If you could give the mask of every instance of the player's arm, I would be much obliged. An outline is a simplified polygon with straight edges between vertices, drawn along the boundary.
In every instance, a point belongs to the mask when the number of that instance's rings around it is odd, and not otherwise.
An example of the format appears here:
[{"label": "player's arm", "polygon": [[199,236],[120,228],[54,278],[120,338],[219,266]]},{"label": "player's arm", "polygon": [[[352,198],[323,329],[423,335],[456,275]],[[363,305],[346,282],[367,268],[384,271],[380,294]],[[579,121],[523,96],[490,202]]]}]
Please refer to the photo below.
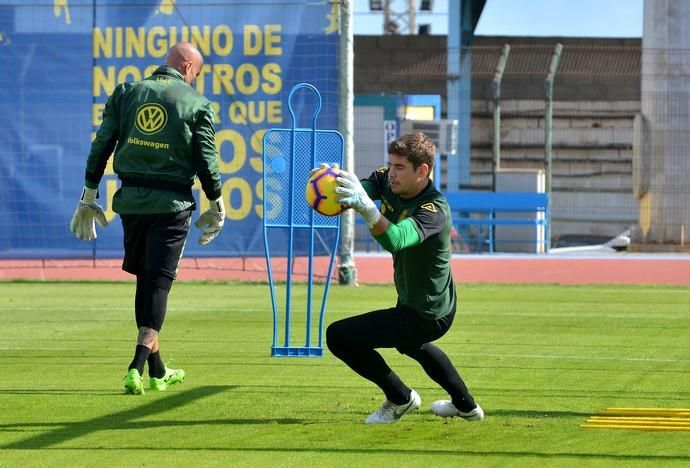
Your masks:
[{"label": "player's arm", "polygon": [[221,197],[221,181],[218,166],[215,140],[214,117],[214,112],[210,103],[207,103],[197,114],[192,137],[192,156],[194,161],[196,172],[206,197],[210,200],[215,200]]},{"label": "player's arm", "polygon": [[337,201],[345,204],[356,210],[366,222],[373,236],[387,250],[393,252],[419,243],[422,239],[412,223],[404,221],[398,224],[390,223],[382,214],[371,198],[379,198],[382,190],[382,185],[387,177],[387,170],[383,169],[375,172],[367,179],[361,181],[353,174],[341,170],[337,179],[338,185],[336,191],[340,196]]},{"label": "player's arm", "polygon": [[119,136],[119,102],[124,90],[124,84],[119,84],[109,98],[105,106],[102,117],[102,122],[92,143],[90,152],[87,161],[85,175],[85,187],[88,189],[97,189],[105,171],[106,165],[116,146]]},{"label": "player's arm", "polygon": [[[422,240],[414,222],[409,219],[404,220],[396,224],[391,222],[382,215],[372,200],[372,196],[375,192],[375,188],[368,180],[358,181],[359,187],[355,183],[351,175],[346,173],[345,178],[338,183],[347,185],[352,183],[355,187],[352,191],[353,195],[338,200],[346,203],[358,212],[368,224],[371,234],[380,245],[386,250],[393,253],[399,250],[419,244]],[[345,190],[341,185],[339,194],[345,195]]]},{"label": "player's arm", "polygon": [[417,230],[414,222],[410,219],[406,219],[397,224],[389,222],[385,217],[381,216],[381,218],[370,230],[375,240],[386,250],[392,254],[403,249],[417,245],[421,243],[422,239]]},{"label": "player's arm", "polygon": [[400,250],[417,245],[430,236],[441,232],[445,224],[445,216],[442,210],[433,202],[423,204],[413,213],[411,217],[398,223],[392,223],[382,215],[372,198],[380,193],[379,179],[384,179],[387,175],[384,169],[377,175],[378,170],[368,179],[360,181],[355,175],[341,170],[337,179],[338,185],[336,192],[341,196],[336,201],[346,204],[358,212],[366,222],[372,234],[378,243],[389,252],[394,253]]},{"label": "player's arm", "polygon": [[209,243],[219,234],[224,224],[225,216],[225,211],[223,199],[221,195],[221,181],[218,167],[215,140],[214,113],[211,103],[207,103],[197,114],[192,137],[192,154],[197,176],[204,192],[209,202],[209,209],[202,213],[196,221],[195,226],[203,232],[197,241],[202,245]]},{"label": "player's arm", "polygon": [[393,253],[419,244],[432,235],[440,233],[445,225],[445,214],[438,206],[431,202],[424,204],[415,211],[412,216],[396,224],[390,222],[384,217],[380,220],[371,228],[371,232],[377,242],[386,250]]},{"label": "player's arm", "polygon": [[121,84],[117,86],[109,98],[104,109],[101,124],[92,143],[85,170],[85,180],[83,189],[75,211],[70,222],[70,230],[80,240],[90,241],[97,238],[95,222],[99,223],[102,227],[106,227],[108,222],[102,207],[95,202],[98,196],[98,186],[102,178],[109,158],[116,146],[119,136],[119,102],[125,86]]}]

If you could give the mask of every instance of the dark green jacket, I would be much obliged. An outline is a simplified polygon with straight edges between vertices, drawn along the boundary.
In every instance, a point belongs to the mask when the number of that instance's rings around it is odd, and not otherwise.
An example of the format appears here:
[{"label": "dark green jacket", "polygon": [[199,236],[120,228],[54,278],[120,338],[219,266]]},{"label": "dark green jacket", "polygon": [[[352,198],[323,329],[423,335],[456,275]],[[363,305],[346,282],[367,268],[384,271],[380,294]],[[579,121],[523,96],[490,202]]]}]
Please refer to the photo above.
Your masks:
[{"label": "dark green jacket", "polygon": [[385,233],[374,238],[393,255],[394,269],[394,280],[399,302],[410,307],[425,318],[438,320],[456,310],[456,292],[450,264],[451,255],[450,242],[450,234],[452,227],[452,218],[446,199],[434,186],[430,180],[425,189],[414,198],[406,199],[400,197],[392,192],[388,178],[388,168],[382,168],[373,172],[369,178],[362,181],[363,186],[371,198],[381,200],[380,211],[391,224]]},{"label": "dark green jacket", "polygon": [[114,171],[123,182],[113,199],[113,211],[123,214],[139,214],[177,212],[194,208],[194,199],[190,190],[196,175],[208,200],[215,200],[221,196],[221,185],[216,152],[213,108],[208,100],[185,82],[182,75],[171,67],[161,66],[150,77],[138,82],[119,84],[109,98],[103,113],[103,120],[91,148],[86,167],[85,186],[96,189],[104,173],[107,162],[114,149]]}]

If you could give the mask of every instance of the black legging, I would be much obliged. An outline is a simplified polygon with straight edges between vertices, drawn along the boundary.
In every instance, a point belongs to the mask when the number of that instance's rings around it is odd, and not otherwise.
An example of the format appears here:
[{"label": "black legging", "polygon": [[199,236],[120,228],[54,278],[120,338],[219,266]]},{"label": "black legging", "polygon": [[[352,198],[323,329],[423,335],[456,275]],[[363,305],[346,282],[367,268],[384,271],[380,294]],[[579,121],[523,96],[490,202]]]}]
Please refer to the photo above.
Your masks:
[{"label": "black legging", "polygon": [[379,310],[348,318],[332,323],[327,330],[327,344],[330,351],[361,376],[373,382],[382,389],[388,400],[396,404],[409,402],[410,390],[387,364],[375,348],[394,348],[418,361],[429,377],[447,391],[456,407],[461,411],[469,411],[476,406],[472,396],[448,357],[441,349],[430,343],[445,334],[453,322],[454,313],[437,320],[428,320],[405,306],[399,305],[392,308]]},{"label": "black legging", "polygon": [[137,328],[148,327],[160,331],[164,321],[167,309],[167,303],[168,297],[173,281],[172,279],[164,275],[146,270],[137,274],[136,292],[135,299],[135,316]]}]

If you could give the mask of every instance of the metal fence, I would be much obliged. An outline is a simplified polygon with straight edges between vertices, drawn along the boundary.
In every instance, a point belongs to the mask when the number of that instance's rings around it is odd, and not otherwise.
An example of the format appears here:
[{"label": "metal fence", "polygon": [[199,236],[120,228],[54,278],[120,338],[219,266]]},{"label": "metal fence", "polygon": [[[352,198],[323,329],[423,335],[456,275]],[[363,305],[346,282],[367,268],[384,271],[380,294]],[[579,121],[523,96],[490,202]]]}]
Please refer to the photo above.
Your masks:
[{"label": "metal fence", "polygon": [[[545,171],[551,198],[551,247],[603,243],[622,233],[631,236],[635,248],[648,249],[663,246],[673,249],[685,247],[690,219],[690,165],[688,133],[690,54],[688,50],[643,48],[641,40],[564,40],[555,69],[553,59],[562,40],[543,38],[479,38],[471,48],[445,51],[442,42],[432,51],[410,62],[400,56],[405,52],[391,52],[389,59],[393,65],[368,72],[393,77],[403,94],[413,91],[414,83],[422,83],[427,92],[435,90],[443,97],[444,113],[450,101],[457,101],[470,118],[460,122],[459,155],[443,156],[440,185],[442,189],[495,190],[496,171]],[[447,75],[447,56],[456,52],[467,69],[457,77]],[[448,80],[471,78],[470,84],[448,95]],[[550,76],[552,87],[552,100],[548,100]],[[502,53],[505,67],[500,69]]]}]

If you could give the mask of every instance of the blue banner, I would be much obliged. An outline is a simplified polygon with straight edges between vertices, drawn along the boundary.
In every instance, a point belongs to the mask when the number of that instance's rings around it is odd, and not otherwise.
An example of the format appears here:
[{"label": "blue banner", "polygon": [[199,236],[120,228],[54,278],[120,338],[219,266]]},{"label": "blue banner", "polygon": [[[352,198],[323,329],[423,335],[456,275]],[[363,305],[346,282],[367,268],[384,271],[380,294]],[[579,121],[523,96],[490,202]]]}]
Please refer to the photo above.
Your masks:
[{"label": "blue banner", "polygon": [[[320,90],[323,102],[317,126],[326,129],[337,129],[337,103],[338,24],[337,7],[328,3],[255,1],[238,3],[218,0],[101,1],[54,0],[49,4],[5,3],[0,8],[0,195],[0,257],[9,258],[109,258],[122,256],[122,234],[119,219],[112,210],[111,199],[119,185],[110,160],[100,187],[101,202],[112,225],[98,229],[98,239],[93,243],[78,242],[69,231],[69,223],[83,185],[85,163],[105,102],[117,83],[143,79],[165,61],[166,52],[177,41],[191,41],[204,55],[205,64],[194,86],[214,104],[219,158],[227,216],[224,231],[214,242],[202,248],[196,244],[197,233],[193,227],[186,249],[186,256],[262,256],[262,136],[268,128],[292,127],[286,101],[290,89],[299,82],[309,82]],[[296,126],[308,126],[313,110],[308,92],[294,103],[297,115],[305,117]],[[194,190],[200,212],[209,206],[197,183]]]}]

